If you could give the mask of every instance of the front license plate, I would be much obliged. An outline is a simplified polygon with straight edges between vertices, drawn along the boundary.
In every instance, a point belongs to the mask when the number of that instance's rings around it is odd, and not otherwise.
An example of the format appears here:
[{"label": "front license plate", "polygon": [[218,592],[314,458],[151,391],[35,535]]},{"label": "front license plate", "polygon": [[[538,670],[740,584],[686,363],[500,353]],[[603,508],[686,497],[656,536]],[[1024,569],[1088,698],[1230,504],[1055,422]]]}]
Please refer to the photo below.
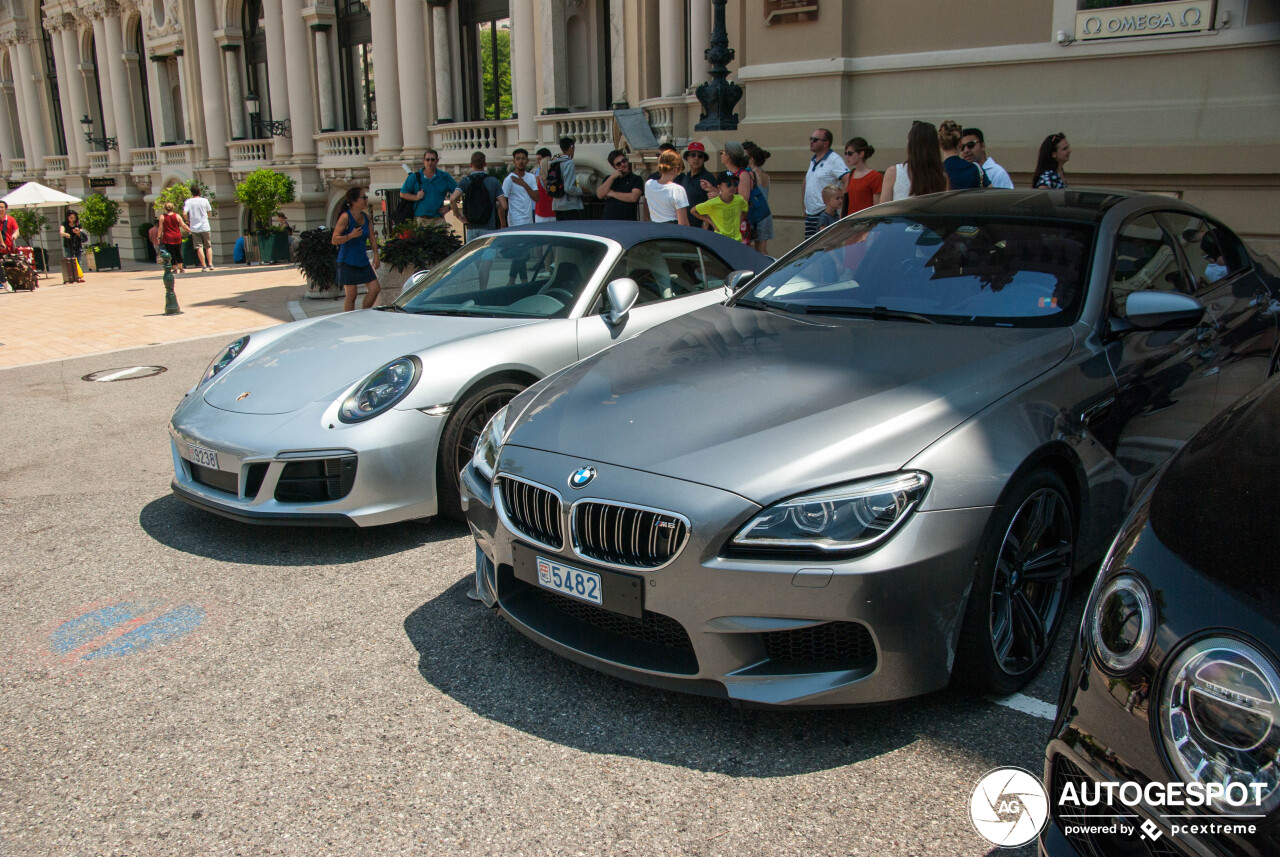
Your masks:
[{"label": "front license plate", "polygon": [[603,591],[600,574],[569,567],[549,559],[538,557],[536,561],[538,583],[544,587],[571,597],[598,605],[602,604]]},{"label": "front license plate", "polygon": [[216,470],[218,469],[218,456],[216,451],[191,444],[188,445],[189,455],[189,460],[194,463],[203,467]]}]

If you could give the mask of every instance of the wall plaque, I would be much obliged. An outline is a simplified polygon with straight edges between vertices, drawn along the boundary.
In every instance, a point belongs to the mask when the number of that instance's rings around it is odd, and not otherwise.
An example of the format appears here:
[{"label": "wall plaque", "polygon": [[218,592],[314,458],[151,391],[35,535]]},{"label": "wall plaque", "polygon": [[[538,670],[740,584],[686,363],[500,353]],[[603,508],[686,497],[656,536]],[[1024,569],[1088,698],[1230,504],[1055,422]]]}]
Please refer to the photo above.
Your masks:
[{"label": "wall plaque", "polygon": [[91,177],[89,180],[89,185],[91,188],[114,187],[116,186],[116,179],[113,177]]},{"label": "wall plaque", "polygon": [[1119,6],[1078,11],[1076,18],[1076,37],[1083,41],[1117,38],[1208,31],[1214,28],[1213,0],[1185,0],[1185,2],[1174,2]]}]

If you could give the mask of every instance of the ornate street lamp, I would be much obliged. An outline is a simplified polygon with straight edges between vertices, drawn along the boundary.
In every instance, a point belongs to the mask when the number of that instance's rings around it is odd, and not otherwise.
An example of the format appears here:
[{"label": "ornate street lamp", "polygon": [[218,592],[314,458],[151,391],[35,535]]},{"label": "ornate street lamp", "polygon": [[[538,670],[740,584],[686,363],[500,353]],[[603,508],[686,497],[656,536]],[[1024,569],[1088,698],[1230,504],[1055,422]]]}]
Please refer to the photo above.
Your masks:
[{"label": "ornate street lamp", "polygon": [[93,130],[94,122],[86,113],[80,121],[80,123],[83,127],[86,141],[90,146],[98,146],[106,150],[118,150],[118,142],[116,137],[97,137],[93,136]]},{"label": "ornate street lamp", "polygon": [[698,86],[696,96],[703,108],[702,118],[694,128],[698,131],[736,130],[738,126],[738,115],[732,111],[743,95],[741,86],[727,80],[729,72],[726,65],[734,59],[735,52],[729,45],[725,21],[725,8],[727,0],[712,0],[713,12],[713,27],[710,46],[704,53],[706,60],[712,64],[710,75],[712,79]]}]

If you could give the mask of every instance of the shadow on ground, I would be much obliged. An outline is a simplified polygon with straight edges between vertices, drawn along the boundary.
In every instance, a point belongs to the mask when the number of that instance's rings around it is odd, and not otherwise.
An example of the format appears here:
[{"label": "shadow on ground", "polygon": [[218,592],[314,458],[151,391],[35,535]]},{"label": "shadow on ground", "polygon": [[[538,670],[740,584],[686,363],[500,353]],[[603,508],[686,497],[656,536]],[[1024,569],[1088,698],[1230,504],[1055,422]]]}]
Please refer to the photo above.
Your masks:
[{"label": "shadow on ground", "polygon": [[[414,611],[404,622],[405,633],[420,654],[419,672],[430,683],[479,715],[538,737],[587,752],[622,755],[707,772],[746,777],[782,777],[838,768],[899,749],[922,739],[958,745],[975,736],[975,722],[1000,716],[989,703],[949,691],[913,701],[869,708],[810,711],[738,709],[726,701],[654,690],[600,674],[561,659],[526,639],[495,614],[464,596],[472,581],[463,580]],[[998,749],[979,739],[961,752],[1002,757],[992,764],[1006,764],[1013,758],[1036,758],[1044,746],[1041,726],[1024,742],[1012,737]]]},{"label": "shadow on ground", "polygon": [[443,519],[412,521],[367,529],[270,526],[244,524],[201,511],[167,495],[148,503],[139,513],[139,523],[150,537],[172,549],[211,559],[241,564],[270,566],[343,564],[399,553],[429,544],[458,538],[468,533],[464,525]]}]

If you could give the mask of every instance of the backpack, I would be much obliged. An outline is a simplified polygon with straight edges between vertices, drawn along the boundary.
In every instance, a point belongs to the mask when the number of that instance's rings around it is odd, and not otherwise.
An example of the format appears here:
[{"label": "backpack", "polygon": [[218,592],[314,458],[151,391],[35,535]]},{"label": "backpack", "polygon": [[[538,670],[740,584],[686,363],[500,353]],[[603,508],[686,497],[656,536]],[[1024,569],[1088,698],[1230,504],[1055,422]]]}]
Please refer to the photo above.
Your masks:
[{"label": "backpack", "polygon": [[[746,219],[749,225],[753,229],[758,226],[760,222],[772,215],[767,198],[753,175],[753,182],[748,201],[748,208]],[[746,172],[752,172],[750,168],[746,168]]]},{"label": "backpack", "polygon": [[561,198],[565,196],[565,192],[564,179],[560,160],[552,160],[549,164],[544,182],[548,195],[553,198]]},{"label": "backpack", "polygon": [[463,212],[469,225],[479,227],[488,223],[493,214],[493,201],[487,186],[487,174],[481,173],[473,173],[470,180],[463,204]]},{"label": "backpack", "polygon": [[399,224],[414,219],[414,213],[415,201],[405,199],[401,198],[393,212],[391,220],[393,225]]}]

